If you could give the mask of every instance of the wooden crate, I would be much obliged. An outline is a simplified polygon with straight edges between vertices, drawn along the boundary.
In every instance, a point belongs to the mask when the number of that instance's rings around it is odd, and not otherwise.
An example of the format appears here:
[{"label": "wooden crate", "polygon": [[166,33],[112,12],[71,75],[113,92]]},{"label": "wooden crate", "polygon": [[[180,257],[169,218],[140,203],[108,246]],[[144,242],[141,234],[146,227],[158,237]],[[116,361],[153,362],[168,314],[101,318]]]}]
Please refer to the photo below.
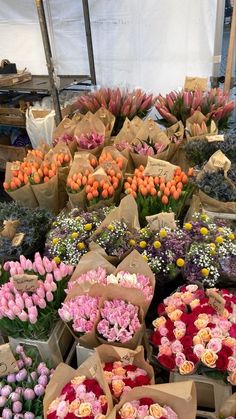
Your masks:
[{"label": "wooden crate", "polygon": [[18,73],[14,74],[4,74],[0,75],[0,86],[10,86],[14,85],[18,83],[22,83],[31,80],[32,76],[31,73],[30,73],[26,71],[19,71]]},{"label": "wooden crate", "polygon": [[6,163],[8,162],[19,161],[23,161],[24,157],[26,157],[28,151],[28,147],[16,147],[8,145],[0,144],[0,170],[5,170]]},{"label": "wooden crate", "polygon": [[25,120],[26,122],[25,112],[18,108],[10,107],[0,107],[0,124],[3,125],[11,125],[16,126],[25,127]]}]

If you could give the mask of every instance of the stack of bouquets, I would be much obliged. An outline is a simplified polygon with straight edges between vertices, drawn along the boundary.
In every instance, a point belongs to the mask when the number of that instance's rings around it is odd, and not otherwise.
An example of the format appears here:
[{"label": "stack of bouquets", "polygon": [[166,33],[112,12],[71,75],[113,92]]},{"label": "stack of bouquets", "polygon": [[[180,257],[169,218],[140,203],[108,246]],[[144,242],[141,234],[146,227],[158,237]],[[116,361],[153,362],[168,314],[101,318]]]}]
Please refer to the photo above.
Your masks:
[{"label": "stack of bouquets", "polygon": [[207,117],[208,124],[211,120],[215,121],[219,129],[223,129],[227,127],[228,119],[234,108],[234,102],[230,100],[229,95],[223,93],[222,89],[212,89],[206,92],[198,91],[185,91],[175,92],[173,91],[165,96],[159,95],[155,106],[158,111],[166,123],[170,125],[177,123],[178,121],[182,121],[185,125],[186,120],[197,111],[199,111]]},{"label": "stack of bouquets", "polygon": [[112,207],[105,207],[91,212],[85,212],[77,208],[75,208],[67,214],[66,212],[60,213],[53,223],[51,229],[48,234],[45,247],[45,255],[54,260],[58,263],[62,262],[73,265],[77,265],[80,259],[88,250],[89,243],[91,236],[96,230]]},{"label": "stack of bouquets", "polygon": [[33,354],[28,354],[20,344],[16,348],[16,354],[17,366],[19,370],[17,373],[13,373],[1,378],[0,389],[0,410],[1,418],[5,419],[14,418],[23,418],[28,419],[41,418],[43,409],[43,398],[45,391],[47,385],[54,370],[50,370],[44,362],[39,363]]},{"label": "stack of bouquets", "polygon": [[37,208],[35,209],[29,209],[16,202],[10,202],[6,203],[2,202],[0,206],[0,264],[7,260],[11,260],[18,259],[20,255],[29,256],[44,246],[46,234],[49,229],[53,219],[52,213],[46,210]]},{"label": "stack of bouquets", "polygon": [[57,367],[46,389],[45,395],[43,403],[44,407],[44,418],[51,419],[62,419],[60,418],[71,419],[81,417],[88,419],[103,418],[107,417],[112,406],[112,402],[107,384],[103,376],[100,366],[95,357],[89,357],[76,371],[67,365],[62,363]]},{"label": "stack of bouquets", "polygon": [[[188,285],[181,288],[163,301],[158,307],[158,311],[159,317],[153,321],[154,331],[151,337],[151,341],[155,351],[157,361],[164,367],[171,371],[178,371],[181,375],[192,374],[196,372],[210,375],[215,378],[224,379],[234,385],[236,384],[236,361],[235,357],[236,343],[236,333],[235,314],[233,311],[233,306],[236,301],[236,296],[226,290],[209,289],[206,293],[203,289],[199,289],[197,285]],[[210,303],[212,296],[216,294],[223,299],[222,306],[220,307]]]},{"label": "stack of bouquets", "polygon": [[[15,262],[11,261],[4,264],[4,269],[10,272],[10,277],[9,281],[0,287],[0,328],[4,331],[6,335],[16,338],[22,337],[30,339],[47,340],[52,330],[59,318],[57,311],[65,297],[65,288],[73,270],[72,266],[61,263],[57,265],[55,261],[51,261],[46,257],[41,257],[39,253],[36,253],[33,262],[20,255],[20,260]],[[21,275],[25,277],[24,280],[26,284],[25,289],[19,290],[15,282],[16,278]],[[36,276],[36,283],[30,291],[27,291],[27,279],[32,280],[32,275]]]}]

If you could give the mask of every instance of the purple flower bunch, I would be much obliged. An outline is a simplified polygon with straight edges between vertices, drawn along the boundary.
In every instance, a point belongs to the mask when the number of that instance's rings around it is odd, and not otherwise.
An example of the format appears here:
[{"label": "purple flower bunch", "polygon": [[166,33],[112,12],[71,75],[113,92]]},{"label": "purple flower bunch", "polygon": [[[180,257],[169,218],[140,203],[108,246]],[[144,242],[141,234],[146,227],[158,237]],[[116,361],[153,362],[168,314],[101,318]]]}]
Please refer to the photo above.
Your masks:
[{"label": "purple flower bunch", "polygon": [[[64,289],[73,270],[72,266],[62,263],[57,265],[55,261],[51,261],[46,257],[41,257],[39,253],[36,253],[33,262],[21,255],[19,261],[9,261],[4,264],[4,269],[10,272],[10,277],[9,281],[0,287],[0,328],[4,330],[8,336],[16,337],[33,338],[40,339],[47,337],[55,323],[58,319],[57,312],[61,302],[65,297]],[[15,287],[14,275],[21,275],[25,274],[36,275],[38,278],[35,291],[19,290]],[[34,328],[28,326],[34,324]]]},{"label": "purple flower bunch", "polygon": [[150,156],[158,154],[162,152],[166,147],[167,146],[161,143],[154,143],[150,140],[146,140],[148,141],[143,141],[138,143],[138,144],[133,146],[133,152],[134,152],[141,155]]},{"label": "purple flower bunch", "polygon": [[66,145],[70,144],[74,139],[75,138],[71,135],[65,133],[63,134],[59,137],[54,139],[53,142],[53,146],[56,146],[59,141],[63,141]]},{"label": "purple flower bunch", "polygon": [[27,419],[33,419],[38,417],[42,417],[43,405],[43,396],[53,370],[50,370],[44,362],[37,363],[36,361],[25,352],[23,346],[18,345],[16,351],[17,365],[20,370],[16,373],[12,373],[3,378],[2,379],[0,385],[0,414],[2,419],[12,419],[10,418],[18,419],[22,418]]},{"label": "purple flower bunch", "polygon": [[104,300],[103,306],[100,310],[101,319],[97,326],[97,331],[101,337],[110,342],[117,342],[124,343],[130,341],[133,337],[136,332],[140,329],[141,325],[139,319],[139,308],[131,303],[116,299],[114,300]]},{"label": "purple flower bunch", "polygon": [[86,134],[82,134],[79,136],[75,136],[75,139],[77,143],[78,147],[82,148],[83,149],[91,150],[96,148],[104,143],[105,138],[104,135],[101,135],[95,132],[93,132]]},{"label": "purple flower bunch", "polygon": [[67,323],[71,323],[73,330],[80,335],[91,332],[98,317],[99,313],[99,297],[92,297],[86,294],[82,294],[84,295],[79,295],[63,303],[61,308],[58,311],[60,316],[63,321]]}]

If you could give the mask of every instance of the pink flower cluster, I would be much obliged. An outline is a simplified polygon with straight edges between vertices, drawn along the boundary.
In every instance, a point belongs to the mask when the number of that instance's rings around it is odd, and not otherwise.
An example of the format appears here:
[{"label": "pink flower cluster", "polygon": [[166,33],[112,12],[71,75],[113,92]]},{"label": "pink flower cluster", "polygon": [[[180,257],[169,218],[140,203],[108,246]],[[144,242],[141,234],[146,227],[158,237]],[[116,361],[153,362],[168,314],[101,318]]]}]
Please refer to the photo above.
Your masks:
[{"label": "pink flower cluster", "polygon": [[165,419],[178,419],[178,416],[175,411],[171,409],[171,407],[166,405],[162,406],[158,403],[155,403],[152,399],[147,397],[143,397],[143,398],[129,402],[124,403],[120,410],[118,412],[116,416],[117,419],[158,419],[156,418]]},{"label": "pink flower cluster", "polygon": [[142,274],[138,273],[137,274],[133,273],[134,274],[128,273],[130,272],[121,271],[116,274],[111,274],[107,276],[106,270],[101,267],[96,268],[98,269],[91,270],[83,274],[74,280],[68,283],[68,288],[70,289],[77,284],[82,284],[88,282],[91,284],[98,283],[102,285],[115,284],[127,288],[136,288],[140,290],[144,295],[147,302],[149,302],[152,300],[154,291],[150,283],[150,279]]},{"label": "pink flower cluster", "polygon": [[68,134],[64,134],[59,137],[54,139],[53,142],[53,146],[57,146],[55,145],[60,141],[62,141],[67,145],[73,141],[74,139],[74,137]]},{"label": "pink flower cluster", "polygon": [[89,150],[94,149],[104,143],[104,136],[99,134],[95,132],[94,132],[87,134],[83,134],[79,136],[75,136],[75,139],[79,147],[83,149],[87,149]]},{"label": "pink flower cluster", "polygon": [[158,348],[158,353],[157,358],[162,365],[171,370],[177,369],[181,375],[193,373],[200,365],[212,369],[216,369],[222,373],[229,372],[228,381],[234,385],[236,384],[236,332],[235,315],[233,312],[233,306],[236,302],[236,297],[227,290],[220,290],[212,289],[212,291],[217,292],[224,300],[223,312],[218,313],[214,307],[209,304],[209,298],[204,290],[198,289],[197,285],[188,285],[165,299],[163,304],[158,307],[158,313],[161,314],[153,323],[155,330],[151,338],[153,345]]},{"label": "pink flower cluster", "polygon": [[58,310],[59,314],[61,318],[64,322],[68,323],[72,322],[72,327],[74,331],[80,334],[83,334],[91,332],[94,326],[94,324],[99,314],[99,297],[92,297],[86,294],[84,294],[75,297],[67,301],[62,304],[62,308]]},{"label": "pink flower cluster", "polygon": [[[57,283],[72,273],[73,267],[62,263],[58,265],[53,261],[51,261],[46,257],[41,258],[40,254],[36,252],[33,262],[20,255],[20,261],[9,261],[4,264],[4,270],[9,271],[11,276],[9,281],[0,287],[0,319],[6,317],[11,320],[18,318],[24,322],[28,321],[32,324],[36,324],[38,317],[38,310],[46,308],[47,304],[55,299],[53,295],[57,288]],[[33,292],[27,292],[19,291],[15,288],[14,283],[13,276],[17,274],[25,274],[36,274],[43,278],[43,280],[39,278],[38,281],[38,288]]]},{"label": "pink flower cluster", "polygon": [[101,318],[97,326],[97,330],[101,337],[105,339],[110,342],[119,342],[124,343],[132,339],[135,333],[140,329],[141,325],[138,316],[138,307],[130,303],[126,302],[122,300],[104,300],[103,306],[100,310]]}]

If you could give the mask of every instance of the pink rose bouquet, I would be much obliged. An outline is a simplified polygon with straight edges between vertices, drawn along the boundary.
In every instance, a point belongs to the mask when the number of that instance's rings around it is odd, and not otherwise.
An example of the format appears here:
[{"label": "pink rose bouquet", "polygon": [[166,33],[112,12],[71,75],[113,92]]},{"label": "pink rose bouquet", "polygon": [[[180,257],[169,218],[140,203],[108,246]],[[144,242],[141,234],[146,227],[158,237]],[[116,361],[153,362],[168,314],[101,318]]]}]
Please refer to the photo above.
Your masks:
[{"label": "pink rose bouquet", "polygon": [[90,379],[85,376],[76,376],[64,386],[59,397],[58,397],[50,403],[47,413],[47,419],[55,419],[59,418],[70,419],[81,417],[85,419],[91,419],[96,418],[105,419],[108,406],[107,398],[96,379]]},{"label": "pink rose bouquet", "polygon": [[[4,270],[10,272],[10,276],[9,281],[0,287],[0,327],[7,335],[15,338],[22,337],[32,339],[39,339],[46,340],[49,336],[53,327],[59,319],[57,311],[65,297],[65,288],[73,271],[73,267],[62,263],[57,265],[55,261],[51,261],[46,257],[41,257],[39,253],[36,253],[33,262],[21,255],[19,261],[9,261],[4,264]],[[27,283],[27,275],[32,275],[36,276],[36,286],[27,292],[27,287],[21,291],[16,284],[16,275],[26,275],[26,285]]]},{"label": "pink rose bouquet", "polygon": [[97,331],[101,337],[109,342],[116,342],[125,343],[131,340],[136,332],[140,329],[141,325],[138,315],[139,313],[139,308],[131,303],[126,302],[122,300],[104,300],[103,306],[100,310],[101,319],[97,325]]},{"label": "pink rose bouquet", "polygon": [[142,419],[146,418],[151,419],[178,419],[178,416],[170,406],[166,405],[162,406],[158,403],[154,402],[154,400],[147,397],[145,397],[140,399],[129,402],[124,403],[123,405],[116,415],[116,419],[128,419],[126,418],[133,419]]},{"label": "pink rose bouquet", "polygon": [[[212,374],[212,370],[215,377],[218,376],[235,385],[236,383],[236,361],[235,357],[236,345],[236,334],[235,315],[233,312],[233,306],[236,302],[236,297],[227,290],[221,290],[211,289],[205,292],[196,285],[188,285],[165,299],[163,303],[159,305],[158,310],[159,317],[153,321],[154,328],[154,332],[151,337],[151,341],[153,345],[157,350],[157,355],[156,357],[160,364],[170,370],[177,370],[181,375],[190,374],[194,372]],[[215,292],[223,299],[224,306],[220,312],[211,304],[210,295]]]},{"label": "pink rose bouquet", "polygon": [[91,150],[96,148],[104,143],[105,137],[95,132],[94,132],[87,134],[83,134],[79,136],[75,136],[75,139],[79,148],[85,149],[87,150]]}]

